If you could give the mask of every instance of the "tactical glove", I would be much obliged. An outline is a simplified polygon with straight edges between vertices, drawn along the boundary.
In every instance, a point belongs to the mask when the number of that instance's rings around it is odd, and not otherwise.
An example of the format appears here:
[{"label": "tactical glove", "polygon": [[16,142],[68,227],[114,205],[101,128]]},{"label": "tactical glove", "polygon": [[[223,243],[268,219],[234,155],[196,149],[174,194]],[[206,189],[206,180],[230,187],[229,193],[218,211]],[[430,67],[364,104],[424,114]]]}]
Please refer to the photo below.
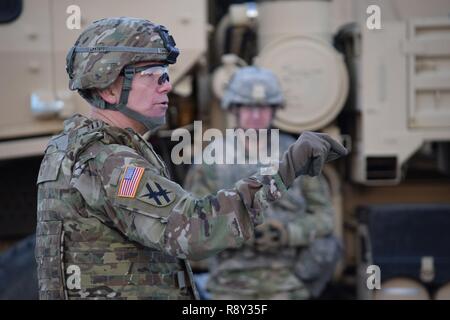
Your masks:
[{"label": "tactical glove", "polygon": [[300,136],[296,142],[292,144],[284,154],[279,165],[279,175],[288,189],[292,184],[296,177],[303,175],[315,176],[319,175],[325,163],[339,158],[348,154],[348,152],[346,148],[327,134],[305,131]]}]

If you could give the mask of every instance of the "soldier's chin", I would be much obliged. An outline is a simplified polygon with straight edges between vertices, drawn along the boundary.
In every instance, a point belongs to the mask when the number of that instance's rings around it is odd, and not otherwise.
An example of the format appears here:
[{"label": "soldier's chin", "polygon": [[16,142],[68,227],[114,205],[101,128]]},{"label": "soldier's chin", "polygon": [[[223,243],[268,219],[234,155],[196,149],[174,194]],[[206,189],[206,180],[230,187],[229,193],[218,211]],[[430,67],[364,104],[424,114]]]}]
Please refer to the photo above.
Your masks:
[{"label": "soldier's chin", "polygon": [[258,123],[259,124],[251,124],[247,127],[250,127],[247,129],[253,129],[257,130],[262,129],[267,129],[268,127]]},{"label": "soldier's chin", "polygon": [[167,112],[168,106],[167,104],[155,104],[153,107],[154,112],[152,113],[155,113],[150,116],[154,117],[160,117],[165,116],[166,112]]}]

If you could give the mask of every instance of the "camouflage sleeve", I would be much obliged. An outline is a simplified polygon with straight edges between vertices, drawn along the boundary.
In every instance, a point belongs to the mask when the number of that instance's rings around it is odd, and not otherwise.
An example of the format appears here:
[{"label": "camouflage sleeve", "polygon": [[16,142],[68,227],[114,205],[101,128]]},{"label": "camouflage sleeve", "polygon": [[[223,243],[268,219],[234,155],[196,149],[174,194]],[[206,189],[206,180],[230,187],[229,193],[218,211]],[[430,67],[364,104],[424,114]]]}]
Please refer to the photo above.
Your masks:
[{"label": "camouflage sleeve", "polygon": [[213,255],[227,248],[239,247],[253,235],[253,227],[262,221],[262,208],[267,202],[276,200],[280,193],[285,188],[279,176],[254,176],[238,181],[234,189],[218,191],[216,195],[209,195],[202,198],[196,198],[177,184],[161,175],[148,161],[138,155],[131,149],[122,146],[108,155],[100,155],[94,162],[102,186],[103,200],[92,204],[104,212],[110,222],[128,238],[143,245],[161,250],[179,258],[197,260]]},{"label": "camouflage sleeve", "polygon": [[322,237],[333,232],[334,220],[334,212],[331,201],[331,198],[327,182],[323,176],[314,177],[306,176],[299,177],[294,183],[298,185],[294,188],[300,190],[305,200],[306,207],[305,214],[300,215],[293,222],[288,224],[289,246],[306,246],[316,238]]}]

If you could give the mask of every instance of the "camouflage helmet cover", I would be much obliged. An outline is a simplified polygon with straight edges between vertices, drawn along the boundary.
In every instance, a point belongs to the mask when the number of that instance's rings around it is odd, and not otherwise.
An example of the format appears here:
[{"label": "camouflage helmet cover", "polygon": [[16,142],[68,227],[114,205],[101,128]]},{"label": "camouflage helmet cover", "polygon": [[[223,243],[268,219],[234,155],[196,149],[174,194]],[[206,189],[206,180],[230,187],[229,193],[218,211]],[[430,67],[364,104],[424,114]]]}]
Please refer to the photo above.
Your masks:
[{"label": "camouflage helmet cover", "polygon": [[268,69],[252,66],[248,67],[244,67],[236,71],[229,83],[222,98],[221,105],[223,109],[229,109],[231,105],[270,105],[281,106],[284,102],[282,91],[278,80],[275,74]]},{"label": "camouflage helmet cover", "polygon": [[147,20],[127,17],[107,18],[95,21],[84,30],[68,53],[66,60],[66,68],[70,78],[69,87],[72,90],[95,88],[103,89],[112,84],[126,65],[144,61],[152,61],[170,64],[175,63],[179,52],[172,37],[164,26],[155,24]]}]

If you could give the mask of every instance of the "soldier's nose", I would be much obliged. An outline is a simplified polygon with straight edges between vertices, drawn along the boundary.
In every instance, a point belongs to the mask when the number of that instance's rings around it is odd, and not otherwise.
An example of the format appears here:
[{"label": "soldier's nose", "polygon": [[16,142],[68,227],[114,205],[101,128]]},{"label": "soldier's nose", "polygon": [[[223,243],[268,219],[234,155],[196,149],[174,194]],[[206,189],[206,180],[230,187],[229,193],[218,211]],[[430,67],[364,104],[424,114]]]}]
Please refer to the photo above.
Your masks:
[{"label": "soldier's nose", "polygon": [[168,79],[167,81],[166,81],[158,87],[158,91],[161,93],[169,93],[172,89],[172,85]]}]

